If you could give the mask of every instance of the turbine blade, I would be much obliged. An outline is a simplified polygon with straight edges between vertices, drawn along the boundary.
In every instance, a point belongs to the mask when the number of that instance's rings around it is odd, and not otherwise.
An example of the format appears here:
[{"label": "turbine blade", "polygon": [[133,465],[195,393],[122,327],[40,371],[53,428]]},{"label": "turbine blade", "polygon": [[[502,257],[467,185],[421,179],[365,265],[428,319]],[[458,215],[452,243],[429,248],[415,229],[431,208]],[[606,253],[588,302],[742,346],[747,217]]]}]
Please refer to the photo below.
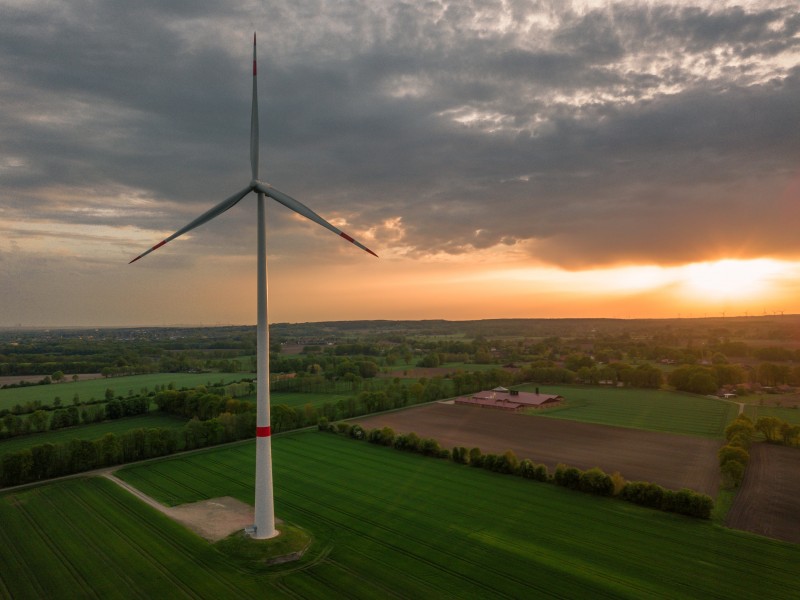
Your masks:
[{"label": "turbine blade", "polygon": [[259,151],[259,132],[258,111],[257,88],[257,71],[256,48],[256,35],[254,32],[253,65],[253,84],[252,88],[251,121],[250,152],[252,179],[257,179],[258,175]]},{"label": "turbine blade", "polygon": [[129,265],[183,234],[207,222],[231,208],[253,189],[253,186],[248,186],[225,200],[204,213],[185,226],[174,233],[170,236],[130,261]]},{"label": "turbine blade", "polygon": [[321,217],[312,210],[297,200],[281,192],[265,182],[255,181],[253,184],[254,189],[266,195],[299,214],[320,225],[331,231],[377,258],[377,254]]}]

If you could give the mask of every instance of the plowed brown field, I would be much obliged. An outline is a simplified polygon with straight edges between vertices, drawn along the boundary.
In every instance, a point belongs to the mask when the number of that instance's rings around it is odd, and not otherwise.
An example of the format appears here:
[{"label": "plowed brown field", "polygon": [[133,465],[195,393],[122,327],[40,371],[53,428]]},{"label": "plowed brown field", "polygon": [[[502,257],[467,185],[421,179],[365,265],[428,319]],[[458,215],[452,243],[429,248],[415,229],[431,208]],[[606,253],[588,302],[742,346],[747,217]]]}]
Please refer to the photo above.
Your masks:
[{"label": "plowed brown field", "polygon": [[750,447],[750,458],[742,486],[727,517],[727,526],[778,539],[800,543],[800,476],[800,449],[773,445],[757,442]]},{"label": "plowed brown field", "polygon": [[639,480],[657,483],[666,488],[676,490],[684,487],[716,497],[720,478],[716,452],[723,443],[710,439],[583,423],[558,419],[539,418],[516,413],[443,403],[435,403],[401,411],[355,420],[366,428],[389,426],[398,433],[414,432],[422,437],[436,439],[444,449],[456,446],[479,447],[483,452],[500,453],[510,449],[521,459],[525,458],[548,465],[551,472],[559,462],[582,469],[598,467],[610,474],[617,470],[629,481]]}]

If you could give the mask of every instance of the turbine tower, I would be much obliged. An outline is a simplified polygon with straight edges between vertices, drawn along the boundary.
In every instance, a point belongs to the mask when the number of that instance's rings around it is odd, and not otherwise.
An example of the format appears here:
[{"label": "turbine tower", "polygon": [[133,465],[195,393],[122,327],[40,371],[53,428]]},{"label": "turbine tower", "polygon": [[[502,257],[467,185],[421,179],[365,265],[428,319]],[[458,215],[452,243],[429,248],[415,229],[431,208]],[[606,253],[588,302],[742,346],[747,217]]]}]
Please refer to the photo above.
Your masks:
[{"label": "turbine tower", "polygon": [[252,191],[257,193],[258,226],[257,295],[257,406],[256,441],[255,526],[253,538],[265,540],[278,534],[275,525],[272,474],[269,380],[269,338],[267,314],[267,272],[265,224],[266,220],[265,196],[270,197],[290,209],[340,236],[365,251],[377,257],[375,253],[321,217],[302,203],[274,188],[269,184],[258,179],[259,153],[259,137],[257,87],[256,37],[254,33],[253,50],[253,77],[250,144],[251,180],[245,187],[207,211],[185,226],[132,260],[129,265],[178,237],[224,213]]}]

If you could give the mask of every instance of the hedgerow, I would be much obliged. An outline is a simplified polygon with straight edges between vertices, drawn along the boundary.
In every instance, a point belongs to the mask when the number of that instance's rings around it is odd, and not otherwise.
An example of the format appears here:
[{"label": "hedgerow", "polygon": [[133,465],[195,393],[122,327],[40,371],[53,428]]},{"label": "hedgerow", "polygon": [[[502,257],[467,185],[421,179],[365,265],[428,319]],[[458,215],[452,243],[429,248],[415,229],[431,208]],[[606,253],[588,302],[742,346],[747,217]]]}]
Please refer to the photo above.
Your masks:
[{"label": "hedgerow", "polygon": [[328,424],[326,420],[319,423],[319,430],[393,447],[398,450],[417,453],[431,457],[449,459],[456,463],[504,474],[511,474],[536,481],[553,483],[569,489],[606,497],[616,496],[623,500],[643,506],[698,518],[709,519],[714,505],[712,497],[686,489],[671,491],[651,482],[626,482],[617,471],[611,476],[596,467],[584,471],[562,464],[558,464],[552,476],[545,465],[535,463],[529,459],[518,460],[513,451],[509,450],[502,454],[484,453],[476,446],[468,451],[465,447],[457,446],[450,451],[441,448],[438,442],[431,438],[421,438],[414,432],[397,435],[388,427],[364,431],[360,426],[344,423]]}]

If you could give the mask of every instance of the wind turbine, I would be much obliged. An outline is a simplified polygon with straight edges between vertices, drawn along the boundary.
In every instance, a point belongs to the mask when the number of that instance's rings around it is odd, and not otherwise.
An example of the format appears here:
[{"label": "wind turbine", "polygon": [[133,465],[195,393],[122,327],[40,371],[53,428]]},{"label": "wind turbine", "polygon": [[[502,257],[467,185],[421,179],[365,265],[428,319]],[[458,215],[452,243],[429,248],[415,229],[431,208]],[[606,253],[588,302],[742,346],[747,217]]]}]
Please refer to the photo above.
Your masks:
[{"label": "wind turbine", "polygon": [[274,188],[269,184],[258,179],[259,153],[259,138],[257,84],[256,36],[254,32],[253,53],[253,76],[250,143],[251,181],[242,189],[207,211],[173,234],[133,259],[129,265],[174,239],[202,225],[230,209],[249,193],[256,192],[258,212],[257,309],[257,387],[255,528],[252,538],[263,539],[274,537],[278,533],[275,526],[272,474],[270,414],[269,379],[269,337],[267,315],[267,276],[265,214],[265,196],[270,197],[290,209],[333,232],[365,251],[377,257],[374,252],[333,225],[300,202]]}]

